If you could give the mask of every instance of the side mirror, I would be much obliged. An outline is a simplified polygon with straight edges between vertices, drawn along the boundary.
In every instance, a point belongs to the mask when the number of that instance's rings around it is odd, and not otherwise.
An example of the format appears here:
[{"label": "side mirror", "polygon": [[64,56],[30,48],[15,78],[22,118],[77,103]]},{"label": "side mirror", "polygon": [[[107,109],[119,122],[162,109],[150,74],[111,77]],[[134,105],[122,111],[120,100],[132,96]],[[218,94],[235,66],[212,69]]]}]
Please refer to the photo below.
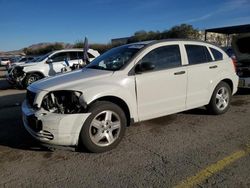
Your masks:
[{"label": "side mirror", "polygon": [[153,63],[149,62],[144,62],[137,64],[135,68],[135,73],[140,73],[150,71],[155,69],[155,65]]},{"label": "side mirror", "polygon": [[49,58],[48,58],[46,62],[48,64],[54,63],[53,62],[53,60]]}]

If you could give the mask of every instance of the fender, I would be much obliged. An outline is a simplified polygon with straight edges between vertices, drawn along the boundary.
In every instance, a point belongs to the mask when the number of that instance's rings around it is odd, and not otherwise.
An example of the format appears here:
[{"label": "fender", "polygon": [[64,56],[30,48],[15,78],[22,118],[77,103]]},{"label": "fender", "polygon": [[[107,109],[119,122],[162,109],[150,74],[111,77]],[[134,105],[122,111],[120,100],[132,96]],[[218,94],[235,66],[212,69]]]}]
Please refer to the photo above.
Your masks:
[{"label": "fender", "polygon": [[43,76],[43,79],[45,77],[44,73],[40,71],[32,71],[28,72],[25,72],[27,76],[29,74],[37,73]]},{"label": "fender", "polygon": [[213,83],[210,84],[209,93],[209,97],[210,95],[208,102],[207,100],[207,105],[210,102],[211,98],[216,87],[222,80],[230,80],[232,83],[233,88],[232,93],[235,93],[235,88],[237,88],[236,84],[235,86],[233,79],[232,81],[232,75],[229,74],[225,71],[224,71],[215,79],[210,81]]},{"label": "fender", "polygon": [[135,88],[132,88],[132,90],[125,87],[123,87],[117,84],[116,85],[112,84],[106,84],[101,86],[88,88],[88,90],[84,91],[83,96],[85,101],[88,105],[97,100],[103,97],[115,97],[120,99],[124,101],[127,105],[129,109],[131,118],[133,118],[136,123],[138,120],[137,108],[137,104],[135,92]]},{"label": "fender", "polygon": [[42,75],[44,76],[42,77],[46,77],[46,74],[44,69],[43,66],[39,65],[34,65],[32,66],[28,66],[23,68],[23,71],[27,74],[34,73],[38,73]]}]

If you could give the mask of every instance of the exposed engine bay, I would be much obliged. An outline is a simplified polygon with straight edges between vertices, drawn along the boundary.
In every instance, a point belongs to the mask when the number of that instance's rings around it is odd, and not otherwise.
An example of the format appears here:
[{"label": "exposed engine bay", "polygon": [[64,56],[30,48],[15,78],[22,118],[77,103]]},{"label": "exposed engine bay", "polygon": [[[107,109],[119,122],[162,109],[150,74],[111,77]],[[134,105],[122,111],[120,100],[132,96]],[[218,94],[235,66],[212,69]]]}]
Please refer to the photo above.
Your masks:
[{"label": "exposed engine bay", "polygon": [[71,114],[82,113],[86,112],[87,105],[86,104],[83,98],[82,93],[76,91],[72,91],[64,90],[62,91],[54,91],[47,94],[43,99],[41,106],[44,110],[54,113],[65,114]]},{"label": "exposed engine bay", "polygon": [[14,80],[15,80],[16,84],[20,86],[22,86],[22,82],[26,75],[27,74],[23,71],[23,67],[19,66],[16,66],[14,67],[8,71],[8,73],[11,79]]}]

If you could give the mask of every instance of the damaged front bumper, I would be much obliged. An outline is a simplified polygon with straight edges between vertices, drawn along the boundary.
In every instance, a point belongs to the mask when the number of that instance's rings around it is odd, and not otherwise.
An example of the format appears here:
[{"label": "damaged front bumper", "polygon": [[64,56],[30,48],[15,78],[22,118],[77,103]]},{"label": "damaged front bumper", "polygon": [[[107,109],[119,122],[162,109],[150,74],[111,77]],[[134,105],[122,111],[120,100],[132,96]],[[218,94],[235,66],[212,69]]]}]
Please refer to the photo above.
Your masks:
[{"label": "damaged front bumper", "polygon": [[7,70],[6,79],[11,85],[16,85],[20,87],[24,86],[23,85],[23,81],[26,75],[26,74],[27,73],[23,72],[23,68],[21,67],[16,66],[16,67],[11,68]]},{"label": "damaged front bumper", "polygon": [[34,138],[43,143],[48,144],[64,146],[77,146],[81,129],[85,121],[91,113],[68,114],[59,114],[50,112],[40,109],[41,110],[36,110],[30,106],[26,99],[22,105],[22,111],[23,123],[25,128]]}]

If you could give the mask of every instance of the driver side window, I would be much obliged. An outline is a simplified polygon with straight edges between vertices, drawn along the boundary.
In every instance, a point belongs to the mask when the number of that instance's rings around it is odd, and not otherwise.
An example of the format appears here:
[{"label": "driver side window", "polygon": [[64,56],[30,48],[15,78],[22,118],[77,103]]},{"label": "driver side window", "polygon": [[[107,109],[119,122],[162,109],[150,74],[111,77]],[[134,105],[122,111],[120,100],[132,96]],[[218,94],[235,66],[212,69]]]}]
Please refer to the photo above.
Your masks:
[{"label": "driver side window", "polygon": [[165,46],[154,49],[147,54],[141,59],[140,63],[150,63],[154,64],[155,68],[154,70],[162,70],[170,68],[173,68],[181,66],[181,57],[180,52],[179,45],[167,45],[169,46]]}]

